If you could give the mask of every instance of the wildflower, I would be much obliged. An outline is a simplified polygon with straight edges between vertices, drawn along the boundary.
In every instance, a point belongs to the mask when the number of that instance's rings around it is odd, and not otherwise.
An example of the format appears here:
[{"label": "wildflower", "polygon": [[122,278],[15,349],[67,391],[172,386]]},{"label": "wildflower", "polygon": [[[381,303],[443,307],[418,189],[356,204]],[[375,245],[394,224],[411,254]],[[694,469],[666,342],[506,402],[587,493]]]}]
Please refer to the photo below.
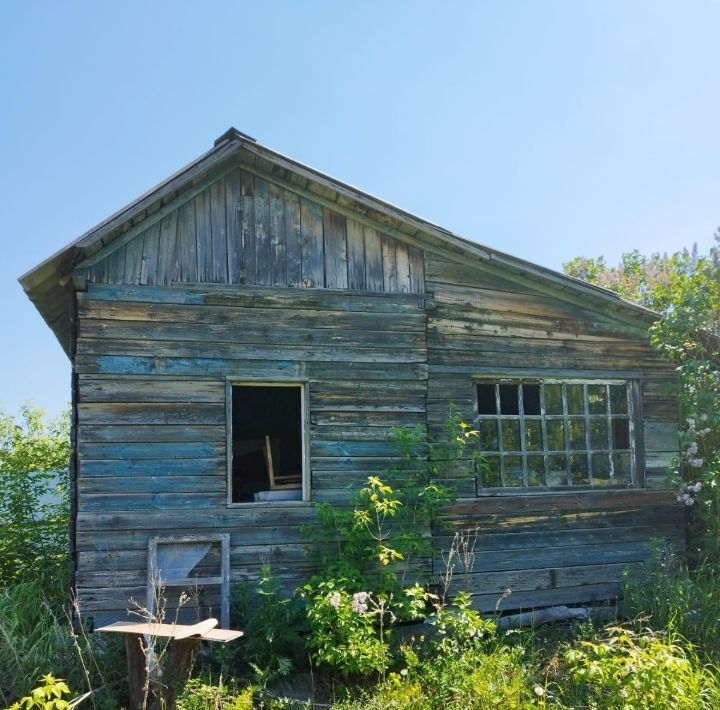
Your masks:
[{"label": "wildflower", "polygon": [[702,483],[699,481],[692,485],[688,485],[687,489],[688,491],[696,494],[700,492],[702,489]]},{"label": "wildflower", "polygon": [[688,426],[690,430],[694,429],[696,424],[694,419],[692,418],[688,418],[687,421]]},{"label": "wildflower", "polygon": [[537,696],[541,697],[545,694],[545,690],[542,686],[538,685],[537,684],[534,688],[534,692]]},{"label": "wildflower", "polygon": [[358,592],[353,595],[352,604],[352,609],[357,613],[365,612],[368,609],[367,600],[370,595],[366,592]]},{"label": "wildflower", "polygon": [[403,676],[407,676],[408,672],[409,671],[405,668],[400,671],[400,675]]},{"label": "wildflower", "polygon": [[328,600],[330,605],[331,606],[336,609],[339,607],[341,599],[340,593],[336,591],[331,594]]},{"label": "wildflower", "polygon": [[690,461],[690,465],[695,468],[700,468],[703,466],[704,460],[701,458],[695,458]]},{"label": "wildflower", "polygon": [[700,416],[700,420],[703,422],[707,421],[707,417],[708,418],[706,413],[702,413]]},{"label": "wildflower", "polygon": [[685,503],[686,506],[690,506],[694,505],[695,502],[693,498],[689,496],[686,498]]}]

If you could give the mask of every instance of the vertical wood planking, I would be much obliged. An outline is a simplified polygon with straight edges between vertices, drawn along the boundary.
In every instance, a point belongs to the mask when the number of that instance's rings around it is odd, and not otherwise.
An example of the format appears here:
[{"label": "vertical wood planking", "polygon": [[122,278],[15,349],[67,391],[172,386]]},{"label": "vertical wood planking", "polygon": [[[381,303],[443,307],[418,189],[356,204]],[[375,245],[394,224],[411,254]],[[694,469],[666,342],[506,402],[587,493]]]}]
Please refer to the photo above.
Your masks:
[{"label": "vertical wood planking", "polygon": [[369,291],[383,291],[384,286],[383,269],[383,260],[380,234],[373,228],[365,226],[364,231],[365,256],[366,266],[366,286]]},{"label": "vertical wood planking", "polygon": [[424,253],[420,250],[414,247],[409,247],[408,249],[410,264],[410,291],[416,293],[424,293],[425,289],[424,274]]},{"label": "vertical wood planking", "polygon": [[140,285],[155,285],[157,280],[158,266],[158,260],[160,233],[160,225],[159,223],[149,228],[145,233],[143,247],[140,280]]},{"label": "vertical wood planking", "polygon": [[240,236],[240,174],[237,170],[230,173],[225,179],[226,234],[227,267],[228,283],[239,283],[239,274],[242,262],[242,246]]},{"label": "vertical wood planking", "polygon": [[108,257],[107,279],[110,284],[119,284],[123,283],[125,272],[126,245],[125,245],[111,253]]},{"label": "vertical wood planking", "polygon": [[324,286],[323,223],[323,216],[322,209],[319,205],[301,197],[300,202],[301,212],[302,284],[307,287],[320,288]]},{"label": "vertical wood planking", "polygon": [[348,269],[346,223],[345,217],[324,207],[323,215],[324,250],[325,268],[325,287],[330,288],[348,288]]},{"label": "vertical wood planking", "polygon": [[346,229],[347,231],[347,254],[348,276],[348,287],[352,290],[366,290],[365,262],[365,254],[364,233],[362,224],[351,219],[347,219]]},{"label": "vertical wood planking", "polygon": [[227,283],[227,246],[225,192],[225,180],[220,180],[212,185],[209,190],[210,202],[210,222],[212,245],[212,259],[210,279],[214,283]]},{"label": "vertical wood planking", "polygon": [[286,242],[284,206],[283,193],[282,189],[270,182],[268,191],[269,205],[269,227],[270,249],[270,285],[287,286],[286,254]]},{"label": "vertical wood planking", "polygon": [[212,246],[210,211],[210,192],[209,189],[199,194],[195,197],[196,238],[197,258],[197,265],[198,281],[203,282],[210,282],[212,275]]},{"label": "vertical wood planking", "polygon": [[173,278],[173,269],[176,251],[176,243],[178,212],[175,210],[161,220],[157,275],[157,284],[169,286]]},{"label": "vertical wood planking", "polygon": [[407,245],[396,241],[396,260],[397,282],[397,287],[400,292],[407,292],[411,290],[410,286],[411,282],[410,275],[410,263],[408,249]]},{"label": "vertical wood planking", "polygon": [[252,174],[241,171],[240,185],[241,189],[240,234],[242,261],[241,269],[239,275],[239,283],[256,283],[255,234],[254,217],[254,178]]},{"label": "vertical wood planking", "polygon": [[286,270],[286,285],[290,287],[297,287],[302,286],[301,225],[301,211],[299,197],[293,193],[285,191],[284,196],[285,226]]},{"label": "vertical wood planking", "polygon": [[380,237],[382,252],[383,282],[384,291],[389,292],[396,292],[398,289],[397,264],[396,259],[396,242],[392,238],[382,233]]},{"label": "vertical wood planking", "polygon": [[176,267],[179,267],[179,272],[174,276],[174,280],[191,282],[198,281],[197,250],[195,220],[195,202],[191,200],[179,207],[178,222],[178,230],[177,247],[180,258],[176,260]]},{"label": "vertical wood planking", "polygon": [[271,283],[270,271],[271,267],[270,258],[269,214],[268,193],[268,181],[255,176],[254,209],[255,243],[256,267],[256,284],[267,285]]},{"label": "vertical wood planking", "polygon": [[140,280],[140,275],[142,259],[143,241],[143,236],[141,235],[126,244],[125,269],[124,283],[131,284],[138,284]]}]

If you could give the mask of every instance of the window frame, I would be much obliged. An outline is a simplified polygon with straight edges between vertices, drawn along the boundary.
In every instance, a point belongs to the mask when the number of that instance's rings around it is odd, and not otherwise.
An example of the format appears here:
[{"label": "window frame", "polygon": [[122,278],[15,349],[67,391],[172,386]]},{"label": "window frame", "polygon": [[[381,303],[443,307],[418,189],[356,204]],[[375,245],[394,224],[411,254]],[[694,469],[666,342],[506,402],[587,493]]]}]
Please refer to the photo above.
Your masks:
[{"label": "window frame", "polygon": [[[288,506],[306,506],[311,505],[309,421],[309,381],[305,378],[264,378],[226,377],[225,388],[226,432],[226,483],[227,495],[226,504],[228,508],[248,508]],[[294,387],[300,389],[301,419],[301,443],[302,477],[301,482],[302,500],[288,501],[232,501],[233,429],[232,393],[235,386],[250,387]]]},{"label": "window frame", "polygon": [[[555,376],[547,377],[539,373],[535,375],[508,375],[486,374],[472,376],[470,385],[473,395],[473,413],[475,425],[479,424],[480,419],[491,417],[479,414],[478,385],[522,385],[529,384],[552,385],[622,385],[626,387],[628,398],[628,429],[631,472],[629,481],[624,484],[593,486],[589,459],[587,484],[569,484],[558,486],[529,486],[527,463],[523,464],[523,486],[513,486],[483,487],[476,474],[476,498],[512,495],[544,495],[556,493],[580,493],[607,492],[643,489],[645,484],[645,472],[642,464],[644,447],[642,437],[640,383],[637,375],[610,377],[600,377],[571,375],[566,377]],[[543,405],[541,413],[544,446],[543,453],[547,457],[546,440],[546,416]],[[526,453],[522,425],[525,415],[518,414],[523,460]],[[569,432],[566,425],[564,456],[573,454],[568,445]],[[588,421],[587,388],[583,397],[584,421]],[[589,457],[594,450],[587,444],[590,435],[586,425],[586,449],[581,450]],[[567,422],[569,416],[565,404],[563,418]],[[498,441],[498,456],[504,455]],[[497,408],[496,421],[502,416]],[[612,410],[607,417],[612,419]]]}]

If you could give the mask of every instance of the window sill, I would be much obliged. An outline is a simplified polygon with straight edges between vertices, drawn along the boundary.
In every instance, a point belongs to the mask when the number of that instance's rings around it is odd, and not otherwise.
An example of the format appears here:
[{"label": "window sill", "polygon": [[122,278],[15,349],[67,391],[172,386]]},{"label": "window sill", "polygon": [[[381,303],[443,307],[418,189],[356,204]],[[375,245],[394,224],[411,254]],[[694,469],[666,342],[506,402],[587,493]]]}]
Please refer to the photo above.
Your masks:
[{"label": "window sill", "polygon": [[243,502],[227,503],[226,507],[230,509],[246,509],[269,508],[304,507],[308,507],[313,505],[314,501],[310,500],[306,501],[302,500],[289,500],[287,501],[247,501]]},{"label": "window sill", "polygon": [[642,491],[646,489],[633,485],[614,485],[593,488],[589,487],[570,487],[536,488],[532,489],[524,488],[480,492],[475,496],[458,498],[457,500],[468,501],[485,498],[500,497],[537,496],[564,494],[590,494],[610,492],[635,491]]}]

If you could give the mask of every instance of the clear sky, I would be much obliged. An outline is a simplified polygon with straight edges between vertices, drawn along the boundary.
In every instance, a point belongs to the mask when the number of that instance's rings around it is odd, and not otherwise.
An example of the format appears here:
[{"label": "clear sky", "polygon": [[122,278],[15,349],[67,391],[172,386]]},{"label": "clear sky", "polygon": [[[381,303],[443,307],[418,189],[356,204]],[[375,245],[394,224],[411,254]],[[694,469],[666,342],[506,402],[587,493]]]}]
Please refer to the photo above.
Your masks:
[{"label": "clear sky", "polygon": [[624,250],[674,251],[695,241],[706,250],[720,219],[720,2],[716,0],[563,0],[505,0],[465,2],[231,2],[209,1],[37,2],[31,0],[0,5],[0,232],[4,248],[0,266],[0,295],[4,320],[0,353],[0,402],[12,413],[28,398],[56,413],[69,398],[69,365],[57,342],[17,285],[17,276],[209,148],[231,124],[276,149],[479,242],[556,269],[576,255],[603,255],[615,262]]}]

